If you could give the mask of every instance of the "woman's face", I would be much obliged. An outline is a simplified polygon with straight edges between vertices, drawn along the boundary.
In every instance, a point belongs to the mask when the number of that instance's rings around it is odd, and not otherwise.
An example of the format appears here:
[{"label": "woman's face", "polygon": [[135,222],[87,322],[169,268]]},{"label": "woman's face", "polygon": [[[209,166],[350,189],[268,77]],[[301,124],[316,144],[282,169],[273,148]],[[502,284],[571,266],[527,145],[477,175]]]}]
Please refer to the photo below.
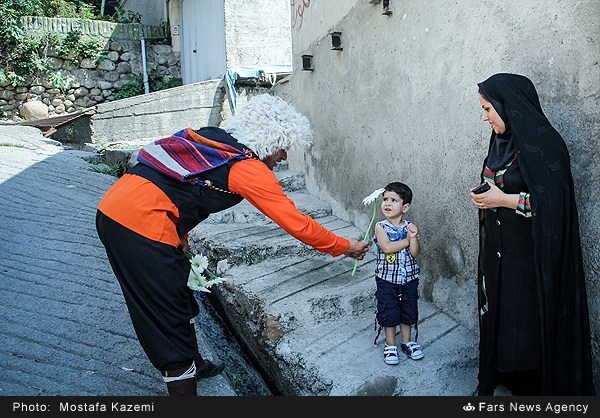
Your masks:
[{"label": "woman's face", "polygon": [[504,122],[491,103],[488,101],[480,94],[480,101],[482,109],[482,118],[484,122],[488,122],[496,134],[503,134],[506,130],[506,126]]},{"label": "woman's face", "polygon": [[270,155],[267,156],[262,160],[269,168],[271,171],[280,161],[288,159],[287,158],[287,151],[283,149],[281,149],[276,151]]}]

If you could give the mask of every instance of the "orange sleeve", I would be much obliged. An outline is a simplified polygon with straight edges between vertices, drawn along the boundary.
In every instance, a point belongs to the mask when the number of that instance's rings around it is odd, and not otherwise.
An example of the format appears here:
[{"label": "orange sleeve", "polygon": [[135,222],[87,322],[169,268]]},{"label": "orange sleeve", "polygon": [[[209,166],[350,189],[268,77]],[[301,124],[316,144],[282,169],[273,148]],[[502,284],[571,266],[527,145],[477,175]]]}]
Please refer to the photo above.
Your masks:
[{"label": "orange sleeve", "polygon": [[232,165],[229,175],[229,189],[243,197],[264,214],[295,238],[321,252],[328,253],[335,257],[341,255],[347,251],[350,245],[348,240],[337,235],[324,227],[308,215],[304,214],[297,209],[293,201],[285,194],[274,173],[260,160],[252,159],[246,159]]}]

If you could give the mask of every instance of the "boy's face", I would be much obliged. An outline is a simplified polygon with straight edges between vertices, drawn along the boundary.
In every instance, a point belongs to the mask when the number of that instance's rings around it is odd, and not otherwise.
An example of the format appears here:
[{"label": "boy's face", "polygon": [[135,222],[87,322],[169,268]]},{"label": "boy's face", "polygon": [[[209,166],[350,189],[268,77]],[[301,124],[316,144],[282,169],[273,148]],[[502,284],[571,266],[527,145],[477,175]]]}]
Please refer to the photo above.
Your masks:
[{"label": "boy's face", "polygon": [[386,218],[397,218],[401,216],[407,212],[411,204],[404,204],[403,201],[397,193],[392,191],[384,191],[383,198],[381,206],[382,212]]}]

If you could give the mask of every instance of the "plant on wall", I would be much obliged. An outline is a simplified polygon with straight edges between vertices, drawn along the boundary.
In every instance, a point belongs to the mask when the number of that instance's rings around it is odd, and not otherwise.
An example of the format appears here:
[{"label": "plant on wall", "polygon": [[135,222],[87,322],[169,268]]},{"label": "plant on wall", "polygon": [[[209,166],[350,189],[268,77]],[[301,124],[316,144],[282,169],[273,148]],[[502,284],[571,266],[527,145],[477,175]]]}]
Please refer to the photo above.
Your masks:
[{"label": "plant on wall", "polygon": [[137,80],[131,80],[124,84],[118,92],[114,94],[115,99],[122,99],[135,96],[140,95],[144,93],[144,91],[141,80],[135,79]]},{"label": "plant on wall", "polygon": [[59,76],[53,72],[48,59],[50,49],[54,50],[61,58],[74,60],[78,58],[101,58],[102,46],[98,40],[82,38],[80,32],[74,31],[62,36],[55,34],[32,35],[27,36],[21,28],[19,23],[21,16],[37,16],[64,17],[85,19],[94,18],[94,12],[99,6],[99,0],[84,1],[80,0],[1,0],[0,5],[0,58],[0,83],[9,83],[15,86],[25,82],[26,78],[55,74],[48,78],[57,82],[56,87],[61,88],[61,81]]},{"label": "plant on wall", "polygon": [[128,10],[125,10],[119,7],[115,7],[115,11],[110,20],[117,23],[141,23],[142,15],[139,13]]},{"label": "plant on wall", "polygon": [[169,77],[161,75],[156,69],[149,72],[149,86],[151,91],[158,91],[175,87],[182,86],[184,81],[179,77]]},{"label": "plant on wall", "polygon": [[[115,99],[122,99],[144,94],[143,81],[142,83],[141,76],[139,79],[131,80],[124,84],[118,92],[114,94]],[[150,74],[149,79],[150,90],[154,92],[180,86],[183,85],[181,77],[171,77],[162,82],[162,78],[156,77]]]}]

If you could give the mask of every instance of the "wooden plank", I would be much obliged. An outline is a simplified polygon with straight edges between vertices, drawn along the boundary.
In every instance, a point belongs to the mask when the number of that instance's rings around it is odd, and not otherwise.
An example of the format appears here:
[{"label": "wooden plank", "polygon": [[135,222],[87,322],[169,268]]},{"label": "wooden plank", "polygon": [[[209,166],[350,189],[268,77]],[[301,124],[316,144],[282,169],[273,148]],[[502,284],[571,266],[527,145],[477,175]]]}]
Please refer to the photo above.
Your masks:
[{"label": "wooden plank", "polygon": [[90,108],[80,111],[76,112],[65,115],[57,116],[52,117],[43,119],[21,122],[20,125],[25,126],[31,126],[36,127],[42,129],[57,128],[65,124],[69,123],[78,118],[85,115],[91,115],[95,113],[95,109]]}]

